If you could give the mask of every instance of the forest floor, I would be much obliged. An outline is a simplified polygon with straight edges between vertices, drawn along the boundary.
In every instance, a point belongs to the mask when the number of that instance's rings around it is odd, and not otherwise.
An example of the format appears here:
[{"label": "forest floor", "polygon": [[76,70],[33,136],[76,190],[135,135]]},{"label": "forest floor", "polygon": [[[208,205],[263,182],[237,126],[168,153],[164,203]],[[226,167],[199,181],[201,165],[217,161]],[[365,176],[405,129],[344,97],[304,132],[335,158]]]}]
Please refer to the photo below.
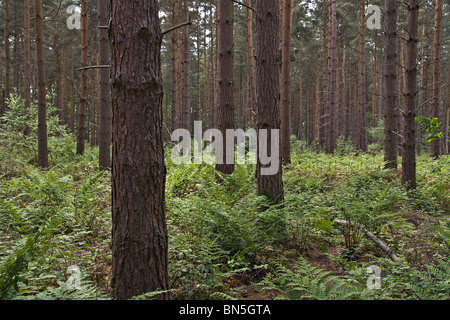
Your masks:
[{"label": "forest floor", "polygon": [[[411,191],[401,186],[401,171],[384,170],[380,145],[371,148],[371,152],[357,155],[349,144],[341,144],[334,156],[313,152],[300,141],[292,141],[292,163],[283,169],[285,200],[282,205],[275,205],[272,199],[255,192],[254,165],[237,165],[234,173],[217,181],[214,167],[209,165],[174,165],[167,156],[166,211],[169,239],[169,271],[172,296],[177,299],[450,299],[450,264],[449,260],[450,234],[450,156],[443,156],[436,161],[427,155],[419,156],[417,163],[418,189]],[[0,157],[0,299],[111,299],[111,254],[110,173],[98,170],[98,148],[87,148],[84,156],[75,155],[74,137],[50,118],[49,127],[50,170],[44,171],[36,167],[34,132],[29,138],[21,135],[20,109],[8,117],[16,120],[2,123]],[[397,260],[393,262],[357,225],[336,223],[337,219],[359,224],[375,235],[395,253]],[[150,293],[136,298],[147,299],[153,297]]]}]

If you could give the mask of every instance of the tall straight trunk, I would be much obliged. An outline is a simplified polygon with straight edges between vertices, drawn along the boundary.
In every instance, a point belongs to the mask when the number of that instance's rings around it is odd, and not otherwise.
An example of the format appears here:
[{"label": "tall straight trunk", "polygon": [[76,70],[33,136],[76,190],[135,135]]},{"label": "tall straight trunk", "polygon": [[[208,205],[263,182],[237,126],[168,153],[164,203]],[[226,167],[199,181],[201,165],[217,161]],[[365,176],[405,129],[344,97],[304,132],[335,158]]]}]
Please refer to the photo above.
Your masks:
[{"label": "tall straight trunk", "polygon": [[[424,43],[425,35],[425,22],[422,26],[422,37],[420,55],[420,62],[418,90],[418,110],[417,114],[419,117],[423,115],[422,109],[423,105],[423,92],[424,70],[424,56],[425,47]],[[417,152],[420,156],[421,152],[422,130],[420,123],[416,123],[416,146]]]},{"label": "tall straight trunk", "polygon": [[399,56],[397,68],[398,77],[397,82],[397,89],[399,94],[398,99],[397,118],[398,124],[397,122],[398,134],[398,152],[401,157],[403,153],[403,129],[404,125],[403,124],[404,117],[403,116],[404,110],[404,105],[405,101],[404,100],[405,96],[404,95],[405,85],[406,79],[404,70],[405,66],[405,57],[404,59],[405,44],[403,39],[404,35],[403,34],[398,38],[399,46]]},{"label": "tall straight trunk", "polygon": [[[101,168],[111,168],[111,163],[110,147],[111,143],[111,117],[110,94],[110,69],[103,68],[98,70],[99,76],[99,86],[98,84],[99,95],[99,164]],[[107,29],[99,28],[99,35],[98,39],[99,45],[99,65],[106,65],[110,64],[110,57],[108,33]],[[106,26],[108,23],[109,14],[108,4],[106,1],[98,0],[97,2],[98,8],[98,22],[99,26]]]},{"label": "tall straight trunk", "polygon": [[19,70],[22,63],[20,57],[20,45],[21,29],[18,22],[19,22],[18,5],[19,1],[14,1],[14,32],[13,30],[14,37],[14,41],[13,54],[14,58],[13,69],[13,85],[15,92],[21,94],[20,87]]},{"label": "tall straight trunk", "polygon": [[316,80],[314,102],[314,138],[316,151],[319,152],[320,150],[320,118],[321,114],[320,113],[320,90],[319,69],[319,65],[317,62],[316,73]]},{"label": "tall straight trunk", "polygon": [[322,64],[323,62],[322,77],[323,100],[321,105],[319,119],[315,119],[319,121],[319,133],[317,137],[315,137],[319,139],[319,144],[318,149],[323,144],[327,132],[326,127],[326,121],[328,120],[327,113],[329,105],[329,76],[328,72],[329,66],[328,67],[329,59],[328,50],[329,18],[329,0],[322,0],[322,14],[323,26],[322,30],[323,44],[323,51]]},{"label": "tall straight trunk", "polygon": [[30,132],[30,119],[29,115],[31,102],[31,94],[30,90],[31,82],[31,28],[30,18],[31,20],[30,7],[30,0],[24,0],[24,46],[23,50],[24,58],[24,64],[23,68],[24,76],[24,97],[26,120],[25,135],[29,136]]},{"label": "tall straight trunk", "polygon": [[328,155],[334,152],[335,144],[335,129],[336,107],[336,87],[337,75],[336,71],[337,67],[337,56],[336,51],[337,31],[336,8],[336,0],[330,0],[329,16],[330,16],[329,22],[330,38],[329,37],[328,51],[329,55],[328,60],[328,96],[325,115],[326,115],[325,122],[325,151]]},{"label": "tall straight trunk", "polygon": [[210,118],[212,127],[216,127],[216,112],[217,104],[216,95],[217,97],[216,90],[217,86],[216,81],[216,49],[215,34],[216,34],[214,26],[214,14],[211,6],[209,11],[210,21],[210,37],[211,41],[210,50],[211,75],[211,105],[212,105]]},{"label": "tall straight trunk", "polygon": [[384,46],[385,58],[385,68],[384,72],[385,80],[385,111],[384,118],[385,126],[384,155],[385,167],[395,169],[397,168],[397,157],[398,153],[397,140],[397,94],[396,90],[397,76],[396,68],[397,54],[397,0],[385,0],[385,42]]},{"label": "tall straight trunk", "polygon": [[201,71],[201,51],[200,46],[201,42],[200,35],[200,20],[201,22],[200,13],[200,2],[201,1],[197,0],[196,4],[197,26],[197,51],[196,49],[197,55],[197,98],[196,115],[196,119],[197,121],[201,121],[203,117],[202,118],[203,113],[202,106],[201,85],[201,81],[200,77]]},{"label": "tall straight trunk", "polygon": [[[268,155],[277,156],[279,164],[277,173],[270,175],[263,175],[261,171],[267,166],[261,163],[261,157],[258,157],[256,168],[257,188],[259,192],[268,194],[277,202],[281,202],[284,198],[281,161],[281,154],[276,155],[271,145],[273,130],[280,130],[279,89],[278,48],[279,44],[278,30],[279,26],[279,7],[278,0],[266,0],[264,1],[258,1],[256,8],[256,49],[257,87],[257,129],[260,134],[262,129],[267,130],[267,140],[263,141],[261,135],[258,140],[259,146],[265,145],[267,150],[263,150]],[[280,145],[279,138],[276,145]]]},{"label": "tall straight trunk", "polygon": [[[249,9],[247,12],[247,54],[248,76],[249,98],[249,104],[248,102],[249,110],[249,115],[248,124],[253,127],[254,121],[254,116],[256,113],[256,93],[255,70],[254,56],[253,41],[253,11]],[[247,0],[247,5],[251,7],[253,1]]]},{"label": "tall straight trunk", "polygon": [[346,47],[344,42],[342,54],[341,75],[341,95],[339,113],[339,129],[338,136],[346,136],[346,115],[347,97],[346,74]]},{"label": "tall straight trunk", "polygon": [[57,116],[59,117],[60,123],[63,123],[62,100],[61,102],[61,64],[59,42],[58,25],[59,21],[55,20],[55,29],[53,41],[53,45],[55,62],[55,100],[54,100]]},{"label": "tall straight trunk", "polygon": [[447,70],[446,99],[446,107],[444,111],[446,110],[446,123],[444,131],[445,151],[447,155],[449,154],[450,144],[450,92],[450,59],[448,59],[447,64]]},{"label": "tall straight trunk", "polygon": [[[432,95],[432,99],[431,118],[439,118],[440,91],[441,83],[441,70],[440,72],[441,65],[440,61],[441,57],[441,30],[442,8],[442,0],[436,0],[435,11],[434,25],[433,44],[433,66]],[[439,148],[439,140],[435,140],[431,142],[431,149],[432,157],[438,158],[440,153]]]},{"label": "tall straight trunk", "polygon": [[290,64],[291,42],[291,11],[292,9],[291,0],[283,0],[282,29],[282,59],[280,101],[281,131],[281,152],[282,160],[284,164],[290,163],[290,144],[291,124],[290,103],[291,99],[290,94]]},{"label": "tall straight trunk", "polygon": [[4,26],[5,56],[5,94],[4,96],[5,100],[9,99],[11,94],[11,74],[10,76],[11,69],[10,46],[9,38],[10,36],[10,21],[9,4],[9,0],[3,0],[4,10],[4,20],[5,18]]},{"label": "tall straight trunk", "polygon": [[37,67],[38,89],[38,166],[42,168],[48,168],[48,157],[47,134],[46,109],[46,90],[45,73],[44,48],[43,25],[42,0],[34,0],[35,20],[35,35],[36,45]]},{"label": "tall straight trunk", "polygon": [[[183,32],[182,30],[183,38],[183,57],[182,61],[183,73],[182,71],[183,77],[182,102],[182,128],[189,130],[191,130],[191,116],[190,93],[190,74],[189,51],[189,25],[183,27]],[[188,16],[188,1],[184,0],[183,5],[183,21],[187,21],[189,17]]]},{"label": "tall straight trunk", "polygon": [[[217,129],[223,134],[223,150],[226,150],[226,129],[234,129],[234,113],[233,74],[233,58],[234,54],[233,43],[233,3],[228,0],[218,0],[217,7],[218,18],[217,21],[217,41],[218,49],[217,72],[218,95],[217,99],[218,103],[217,108]],[[234,164],[226,162],[226,154],[224,151],[222,159],[217,158],[216,161],[221,163],[216,163],[216,170],[226,174],[231,174],[234,170]]]},{"label": "tall straight trunk", "polygon": [[302,80],[301,59],[301,50],[299,49],[297,68],[297,70],[299,74],[298,78],[299,82],[299,99],[298,104],[297,106],[294,102],[293,107],[293,131],[292,133],[297,137],[295,138],[300,139],[301,131],[302,131],[301,127],[301,123],[302,103]]},{"label": "tall straight trunk", "polygon": [[206,27],[206,18],[205,21],[205,26],[203,42],[203,60],[204,68],[203,66],[204,76],[204,121],[204,126],[207,130],[212,126],[211,117],[211,112],[212,114],[211,107],[212,109],[211,102],[211,89],[209,85],[209,73],[207,49],[208,48],[207,44]]},{"label": "tall straight trunk", "polygon": [[70,61],[71,61],[70,82],[70,108],[68,117],[68,121],[70,132],[73,133],[75,132],[75,97],[74,76],[74,64],[73,43],[71,46],[71,57]]},{"label": "tall straight trunk", "polygon": [[366,153],[367,149],[367,143],[366,120],[366,91],[365,84],[366,86],[365,77],[365,30],[366,26],[365,21],[365,0],[360,0],[359,19],[359,24],[358,59],[358,100],[357,135],[358,142],[356,148]]},{"label": "tall straight trunk", "polygon": [[[81,69],[81,82],[80,99],[78,109],[77,136],[77,154],[80,155],[84,154],[85,143],[86,118],[88,87],[88,74],[86,69]],[[88,0],[82,0],[81,5],[81,67],[83,68],[87,66],[88,60],[88,34],[87,30],[88,20],[87,14],[88,6]]]},{"label": "tall straight trunk", "polygon": [[[158,0],[140,1],[129,1],[111,0],[111,21],[109,34],[111,43],[111,66],[113,125],[112,208],[112,278],[113,298],[123,300],[143,293],[168,289],[168,237],[165,216],[165,174],[162,106],[163,98],[160,49],[161,51],[162,33],[159,25]],[[171,295],[167,292],[157,295],[158,299],[168,299]]]},{"label": "tall straight trunk", "polygon": [[[171,89],[172,99],[172,105],[171,122],[172,130],[178,129],[178,116],[179,118],[178,110],[177,87],[177,57],[178,29],[176,29],[171,32],[172,37],[171,40],[171,75],[172,85]],[[177,23],[176,4],[176,0],[172,0],[171,4],[172,12],[171,22],[174,27]]]},{"label": "tall straight trunk", "polygon": [[378,120],[377,115],[377,105],[378,99],[377,100],[378,83],[377,78],[378,46],[378,32],[375,28],[374,33],[375,33],[374,38],[374,55],[373,59],[372,78],[372,127],[376,128]]},{"label": "tall straight trunk", "polygon": [[417,69],[416,65],[417,53],[417,44],[418,38],[417,34],[418,26],[419,6],[420,0],[408,0],[408,33],[407,48],[406,69],[405,98],[404,119],[403,123],[404,127],[403,131],[404,135],[403,144],[402,171],[402,183],[409,188],[414,189],[416,188],[416,172],[415,131],[416,130],[415,115],[417,88]]}]

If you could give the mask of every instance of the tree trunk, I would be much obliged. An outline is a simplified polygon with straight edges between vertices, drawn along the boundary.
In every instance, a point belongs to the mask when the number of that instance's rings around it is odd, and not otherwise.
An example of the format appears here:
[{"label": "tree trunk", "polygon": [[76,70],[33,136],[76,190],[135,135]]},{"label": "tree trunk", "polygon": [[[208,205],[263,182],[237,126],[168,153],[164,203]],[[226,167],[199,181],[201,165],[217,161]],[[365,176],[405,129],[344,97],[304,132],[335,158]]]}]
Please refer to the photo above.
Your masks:
[{"label": "tree trunk", "polygon": [[48,168],[48,158],[47,135],[46,108],[46,93],[45,72],[44,49],[43,26],[42,0],[34,0],[35,20],[35,32],[37,64],[38,92],[38,166],[42,168]]},{"label": "tree trunk", "polygon": [[375,28],[374,33],[375,33],[374,38],[374,55],[373,59],[372,78],[372,126],[374,129],[377,125],[378,120],[377,115],[377,101],[378,101],[377,97],[378,85],[377,77],[378,45],[378,32]]},{"label": "tree trunk", "polygon": [[13,30],[14,37],[14,41],[13,54],[14,58],[13,69],[13,86],[17,94],[21,94],[19,76],[19,70],[21,65],[20,54],[20,43],[21,29],[18,23],[19,22],[18,5],[19,1],[14,1],[14,32]]},{"label": "tree trunk", "polygon": [[[422,109],[423,107],[423,91],[424,69],[424,50],[425,44],[424,46],[425,34],[425,22],[422,26],[422,41],[420,55],[420,68],[418,88],[418,110],[417,114],[419,117],[423,115]],[[422,130],[421,125],[422,124],[418,123],[416,125],[416,142],[417,154],[420,156],[421,152]]]},{"label": "tree trunk", "polygon": [[71,89],[70,98],[70,109],[68,117],[69,117],[69,120],[68,120],[70,132],[73,133],[75,132],[75,98],[74,77],[74,62],[73,45],[71,45],[71,65],[70,86],[70,91]]},{"label": "tree trunk", "polygon": [[[111,138],[111,117],[110,94],[110,69],[103,68],[98,70],[99,74],[99,83],[98,87],[99,93],[99,163],[100,167],[106,169],[111,167],[111,157],[110,152]],[[110,64],[110,58],[108,32],[107,29],[99,28],[99,65],[106,65]],[[108,3],[102,0],[98,0],[98,22],[99,26],[106,26],[108,23],[109,14]]]},{"label": "tree trunk", "polygon": [[[253,39],[253,11],[249,9],[247,11],[247,51],[248,73],[249,99],[249,104],[248,102],[249,110],[248,124],[253,128],[254,122],[254,117],[256,113],[256,93],[255,70],[254,58]],[[251,7],[252,3],[252,0],[247,0],[247,5]]]},{"label": "tree trunk", "polygon": [[329,23],[330,37],[328,46],[329,50],[328,65],[328,96],[325,115],[325,151],[328,155],[334,153],[335,143],[335,136],[336,100],[336,72],[337,60],[336,49],[337,31],[336,8],[336,0],[330,0],[329,17],[330,15]]},{"label": "tree trunk", "polygon": [[[127,299],[146,292],[168,289],[168,237],[165,219],[165,182],[166,170],[164,160],[162,105],[163,97],[160,53],[162,38],[158,15],[158,1],[126,1],[112,0],[110,38],[112,51],[111,66],[113,116],[112,218],[112,285],[114,298],[120,300]],[[156,298],[167,299],[171,296],[167,292],[159,294]]]},{"label": "tree trunk", "polygon": [[[11,69],[10,46],[9,38],[10,36],[10,21],[9,4],[9,0],[4,0],[4,14],[5,20],[4,24],[5,54],[5,90],[4,99],[6,100],[10,98],[11,92],[11,80],[10,75]],[[7,105],[7,102],[4,104]]]},{"label": "tree trunk", "polygon": [[365,66],[365,31],[366,27],[365,18],[365,0],[360,0],[359,23],[360,28],[359,31],[358,59],[358,100],[357,135],[358,142],[357,145],[357,149],[366,152],[367,150],[367,143],[366,120],[366,109]]},{"label": "tree trunk", "polygon": [[26,121],[25,134],[26,136],[30,135],[30,127],[29,125],[30,121],[29,112],[30,114],[31,96],[30,88],[31,84],[31,34],[30,21],[31,17],[30,10],[30,0],[24,0],[24,47],[23,51],[24,57],[24,93]]},{"label": "tree trunk", "polygon": [[[276,155],[276,150],[271,150],[272,130],[280,130],[279,89],[278,48],[279,44],[278,32],[279,24],[279,9],[278,0],[266,0],[264,1],[258,1],[256,8],[256,21],[257,25],[256,40],[257,93],[257,130],[261,135],[261,129],[267,129],[267,140],[263,142],[260,135],[259,140],[259,146],[263,145],[267,146],[266,150],[262,150],[268,155],[273,153],[278,157],[279,161],[278,171],[273,175],[263,175],[261,170],[267,166],[262,164],[260,157],[258,157],[256,169],[257,185],[258,192],[269,194],[276,202],[282,201],[284,197],[282,177],[281,154]],[[276,147],[280,147],[279,138]]]},{"label": "tree trunk", "polygon": [[417,88],[416,89],[417,79],[417,69],[416,65],[417,53],[417,43],[418,39],[417,34],[419,10],[419,4],[420,0],[408,0],[408,33],[409,37],[407,41],[406,76],[405,90],[404,127],[403,132],[404,136],[403,143],[402,172],[402,184],[411,189],[416,189],[416,165],[415,142],[415,130],[416,126],[415,121],[415,115]]},{"label": "tree trunk", "polygon": [[[81,83],[80,100],[78,108],[77,136],[77,154],[80,155],[84,154],[85,144],[86,113],[87,106],[88,82],[88,77],[87,70],[83,69],[81,72]],[[88,19],[87,15],[88,7],[88,0],[82,0],[81,5],[81,67],[83,68],[87,66],[88,60],[88,41],[87,39],[88,35],[87,29]]]},{"label": "tree trunk", "polygon": [[[187,25],[183,27],[182,35],[183,33],[183,57],[182,62],[183,72],[182,107],[182,128],[186,129],[190,131],[191,129],[191,117],[190,94],[190,75],[189,52],[189,26]],[[183,22],[188,21],[189,17],[188,10],[188,4],[187,0],[184,0],[183,5]]]},{"label": "tree trunk", "polygon": [[[217,129],[223,134],[223,150],[226,151],[226,129],[234,129],[234,120],[233,67],[234,46],[233,33],[233,2],[229,0],[218,0],[217,7],[218,18],[217,21],[217,40],[218,50],[217,73],[218,94],[217,117]],[[216,158],[216,162],[221,162],[216,164],[216,170],[226,174],[231,174],[234,170],[234,164],[230,163],[226,163],[226,152],[223,152],[223,159]]]},{"label": "tree trunk", "polygon": [[[172,104],[171,125],[173,131],[178,129],[178,116],[179,118],[178,110],[177,87],[177,57],[178,29],[174,29],[171,34],[172,35],[171,42],[171,69],[172,85],[171,89],[172,99]],[[177,26],[176,7],[176,0],[172,0],[172,21],[172,26]]]},{"label": "tree trunk", "polygon": [[291,0],[283,0],[282,29],[282,59],[280,100],[281,100],[280,108],[281,124],[281,156],[284,164],[290,163],[290,146],[291,124],[290,103],[291,99],[290,94],[290,64],[291,42],[291,12],[292,8],[291,4]]},{"label": "tree trunk", "polygon": [[[432,99],[431,118],[439,118],[440,89],[441,85],[441,74],[440,70],[441,66],[440,60],[441,52],[441,29],[442,7],[442,0],[436,0],[435,11],[434,25],[433,46],[433,73],[432,88],[433,94]],[[439,157],[439,140],[435,140],[431,142],[431,151],[432,155],[435,159]]]},{"label": "tree trunk", "polygon": [[385,68],[384,72],[385,76],[385,113],[384,117],[385,127],[384,155],[385,167],[395,169],[397,168],[397,154],[398,156],[397,145],[397,94],[396,90],[397,74],[396,70],[397,52],[397,0],[386,0],[385,5],[385,42],[384,46],[385,58]]},{"label": "tree trunk", "polygon": [[59,42],[58,25],[59,21],[55,20],[55,30],[53,42],[54,55],[55,59],[55,96],[54,101],[57,115],[59,118],[61,125],[63,122],[62,101],[61,100],[61,63],[59,46]]}]

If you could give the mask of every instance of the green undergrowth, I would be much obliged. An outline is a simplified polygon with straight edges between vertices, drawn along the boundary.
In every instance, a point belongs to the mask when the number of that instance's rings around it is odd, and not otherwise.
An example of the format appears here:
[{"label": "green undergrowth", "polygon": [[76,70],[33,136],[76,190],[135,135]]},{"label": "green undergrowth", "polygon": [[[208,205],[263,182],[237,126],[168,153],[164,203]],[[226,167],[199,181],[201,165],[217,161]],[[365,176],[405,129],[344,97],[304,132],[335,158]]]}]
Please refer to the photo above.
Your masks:
[{"label": "green undergrowth", "polygon": [[[409,192],[401,184],[401,173],[384,169],[383,156],[378,150],[356,155],[350,144],[341,140],[336,155],[318,154],[300,142],[294,140],[291,163],[283,168],[285,202],[274,206],[272,199],[255,191],[255,165],[237,165],[234,173],[228,176],[218,175],[212,165],[174,165],[170,159],[170,147],[166,151],[167,178],[166,185],[166,212],[169,236],[169,268],[171,293],[175,299],[448,299],[450,295],[449,261],[450,231],[450,158],[444,155],[436,161],[425,154],[417,158],[417,189]],[[101,171],[97,165],[98,149],[88,147],[84,156],[77,156],[74,135],[59,123],[51,107],[48,116],[50,170],[37,169],[37,123],[32,121],[30,137],[24,136],[23,101],[13,97],[7,113],[0,119],[0,293],[0,299],[111,299],[110,196],[110,173]],[[356,224],[371,232],[387,245],[399,258],[393,262]],[[379,267],[380,288],[369,289],[368,283],[375,278],[366,269],[371,266]],[[36,118],[36,106],[32,106],[32,119]],[[152,297],[150,293],[139,298]]]}]

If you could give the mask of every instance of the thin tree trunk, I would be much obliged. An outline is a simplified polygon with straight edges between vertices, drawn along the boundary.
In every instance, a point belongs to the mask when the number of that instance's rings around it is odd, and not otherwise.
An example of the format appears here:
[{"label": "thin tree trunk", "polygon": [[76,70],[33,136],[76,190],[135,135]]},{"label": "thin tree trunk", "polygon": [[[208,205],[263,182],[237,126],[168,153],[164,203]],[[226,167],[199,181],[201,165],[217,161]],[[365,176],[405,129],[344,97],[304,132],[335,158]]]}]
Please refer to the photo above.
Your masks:
[{"label": "thin tree trunk", "polygon": [[30,0],[24,0],[24,48],[23,52],[24,56],[24,93],[26,121],[25,134],[26,136],[30,135],[30,117],[29,117],[31,101],[31,94],[30,90],[31,82],[31,32],[30,21],[31,17],[30,10]]},{"label": "thin tree trunk", "polygon": [[[256,93],[255,70],[254,56],[253,41],[253,11],[249,9],[247,12],[247,57],[248,69],[249,103],[249,115],[248,124],[253,127],[254,123],[254,117],[256,113]],[[252,0],[247,0],[247,5],[251,7],[252,3]]]},{"label": "thin tree trunk", "polygon": [[336,8],[336,0],[330,0],[330,20],[329,24],[330,28],[329,51],[329,57],[328,90],[329,92],[327,102],[328,103],[325,121],[326,125],[325,127],[326,133],[325,151],[328,155],[334,153],[336,132],[335,128],[336,108],[336,95],[337,75],[336,71],[337,67],[337,56],[336,52],[337,42],[337,31]]},{"label": "thin tree trunk", "polygon": [[357,137],[358,141],[357,145],[357,149],[366,152],[367,150],[367,143],[366,120],[366,109],[365,66],[365,30],[366,26],[365,21],[365,0],[360,0],[359,19],[359,34],[358,57],[358,106]]},{"label": "thin tree trunk", "polygon": [[[171,116],[172,130],[178,129],[178,116],[179,118],[178,110],[177,87],[178,89],[177,82],[177,49],[178,39],[177,41],[178,33],[178,29],[176,29],[171,32],[172,36],[171,43],[171,63],[172,91],[172,112]],[[176,7],[176,0],[172,0],[172,26],[177,26]]]},{"label": "thin tree trunk", "polygon": [[416,189],[416,175],[415,130],[416,126],[415,119],[415,115],[417,88],[416,89],[417,79],[417,69],[416,65],[417,53],[417,43],[418,39],[417,34],[419,10],[419,4],[420,0],[408,0],[408,33],[409,37],[407,41],[406,76],[405,91],[404,130],[402,168],[402,184],[411,189]]},{"label": "thin tree trunk", "polygon": [[[418,109],[417,114],[420,117],[424,113],[420,110],[422,110],[423,98],[423,91],[424,69],[424,51],[425,44],[424,46],[425,32],[425,22],[422,26],[422,41],[420,55],[420,68],[418,88],[418,105],[419,105]],[[416,123],[416,142],[417,154],[421,154],[422,129],[420,123]]]},{"label": "thin tree trunk", "polygon": [[[99,94],[99,163],[100,167],[106,169],[111,167],[111,156],[110,152],[111,138],[111,117],[110,94],[110,70],[105,68],[98,70],[99,74],[99,84],[98,86]],[[108,32],[106,29],[99,28],[99,65],[106,65],[110,64],[110,58]],[[107,25],[109,16],[108,3],[102,0],[98,0],[98,22],[99,26],[103,26]]]},{"label": "thin tree trunk", "polygon": [[[114,299],[121,300],[152,291],[169,289],[168,278],[168,237],[165,216],[165,174],[162,108],[163,98],[160,49],[161,51],[162,34],[159,24],[158,11],[158,1],[154,0],[129,2],[125,1],[111,0],[111,25],[109,33],[112,48],[111,65],[113,120],[112,217],[112,285]],[[158,295],[158,299],[169,299],[171,294],[165,292]]]},{"label": "thin tree trunk", "polygon": [[[439,118],[440,91],[441,83],[441,74],[440,70],[441,66],[440,60],[441,56],[441,30],[442,8],[442,0],[436,0],[435,11],[434,25],[433,46],[433,69],[432,92],[432,99],[431,118]],[[438,158],[440,153],[439,148],[439,140],[435,140],[431,142],[431,149],[432,157]]]},{"label": "thin tree trunk", "polygon": [[[5,52],[5,92],[4,96],[5,100],[9,99],[11,94],[11,80],[10,75],[11,69],[10,46],[9,38],[10,36],[10,21],[9,4],[9,0],[3,0],[4,8],[4,16],[5,22],[4,26]],[[7,105],[7,102],[4,104]]]},{"label": "thin tree trunk", "polygon": [[[182,125],[181,127],[190,131],[191,129],[191,116],[190,93],[190,78],[189,43],[189,26],[187,25],[183,27],[182,35],[183,33],[183,57],[182,61],[183,73],[183,80],[182,103]],[[183,5],[183,20],[188,22],[188,1],[184,0]]]},{"label": "thin tree trunk", "polygon": [[44,50],[43,25],[42,0],[34,0],[35,20],[35,32],[37,64],[38,92],[38,166],[42,168],[48,168],[48,157],[47,134],[46,109],[46,92],[45,73]]},{"label": "thin tree trunk", "polygon": [[378,45],[378,32],[375,28],[374,33],[375,33],[374,38],[374,55],[373,59],[372,80],[372,126],[374,129],[377,125],[378,120],[377,115],[377,101],[378,101],[377,97],[378,85],[377,77]]},{"label": "thin tree trunk", "polygon": [[14,58],[13,69],[13,86],[15,90],[16,93],[21,94],[20,87],[19,71],[21,63],[20,58],[20,44],[21,28],[19,27],[18,20],[19,22],[18,5],[19,1],[14,1],[14,41],[13,54]]},{"label": "thin tree trunk", "polygon": [[[77,136],[77,154],[80,155],[84,154],[85,144],[86,116],[87,105],[88,85],[88,74],[86,69],[81,69],[81,83],[80,100],[78,108]],[[87,15],[88,7],[88,0],[82,0],[81,5],[81,67],[83,68],[87,66],[88,60],[88,40],[87,29],[88,19]]]},{"label": "thin tree trunk", "polygon": [[291,4],[291,0],[283,0],[282,30],[282,57],[281,80],[280,117],[281,115],[281,152],[282,160],[284,164],[290,163],[290,144],[291,124],[290,103],[291,99],[290,94],[290,63],[291,41],[291,27],[290,20],[292,7]]},{"label": "thin tree trunk", "polygon": [[54,55],[55,59],[55,99],[54,101],[57,115],[61,124],[63,123],[62,101],[61,100],[61,63],[59,47],[59,42],[58,25],[59,21],[55,20],[55,30],[53,42]]},{"label": "thin tree trunk", "polygon": [[396,69],[397,53],[396,49],[397,43],[397,0],[386,0],[385,5],[385,42],[384,46],[385,58],[385,68],[384,72],[385,78],[385,112],[384,116],[385,128],[384,155],[385,167],[395,169],[397,168],[397,157],[398,153],[397,148],[397,94],[396,90],[397,74]]}]

